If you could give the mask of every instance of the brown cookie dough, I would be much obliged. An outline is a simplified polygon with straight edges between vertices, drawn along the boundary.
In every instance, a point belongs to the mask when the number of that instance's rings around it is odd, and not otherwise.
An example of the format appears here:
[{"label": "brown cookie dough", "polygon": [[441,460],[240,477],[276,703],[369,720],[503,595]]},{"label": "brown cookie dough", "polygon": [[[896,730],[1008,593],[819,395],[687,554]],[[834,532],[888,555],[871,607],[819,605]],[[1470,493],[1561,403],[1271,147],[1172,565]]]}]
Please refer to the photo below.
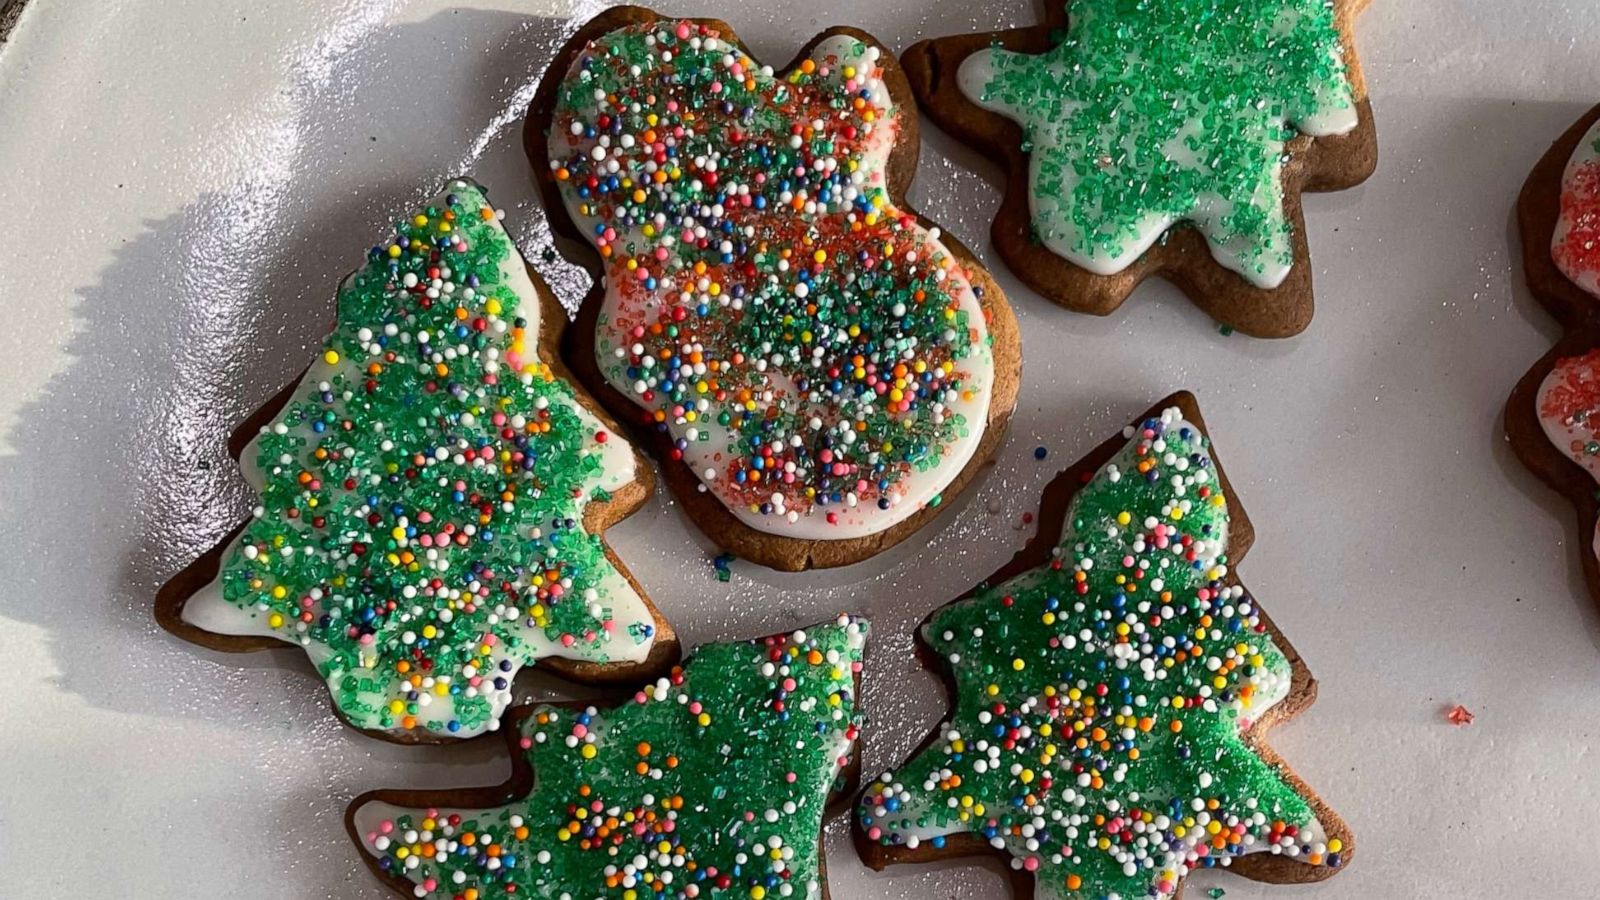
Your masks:
[{"label": "brown cookie dough", "polygon": [[1031,223],[1029,173],[1032,154],[1024,150],[1025,134],[1020,125],[967,99],[958,84],[958,71],[971,54],[993,47],[1037,56],[1057,46],[1068,23],[1070,0],[1047,0],[1039,25],[995,32],[953,36],[916,43],[901,60],[924,111],[944,130],[1004,166],[1005,194],[991,231],[992,242],[1013,272],[1034,291],[1073,311],[1105,316],[1116,310],[1144,279],[1157,275],[1173,283],[1212,318],[1245,334],[1261,337],[1289,337],[1306,329],[1313,315],[1312,275],[1301,201],[1302,191],[1336,191],[1359,185],[1373,173],[1377,159],[1376,129],[1353,37],[1353,21],[1368,0],[1336,0],[1336,19],[1359,118],[1356,128],[1343,134],[1315,137],[1299,133],[1287,145],[1288,160],[1281,172],[1284,211],[1292,229],[1293,264],[1284,280],[1274,288],[1259,287],[1217,262],[1199,230],[1180,221],[1132,263],[1112,274],[1096,274],[1057,255],[1037,239]]},{"label": "brown cookie dough", "polygon": [[[1292,676],[1286,696],[1252,721],[1243,734],[1244,744],[1310,806],[1327,842],[1340,841],[1337,864],[1315,865],[1265,851],[1232,858],[1227,870],[1256,881],[1287,884],[1317,882],[1333,876],[1350,864],[1356,845],[1348,825],[1287,764],[1267,743],[1270,730],[1304,712],[1316,699],[1317,682],[1294,647],[1257,605],[1255,609],[1261,627],[1288,662]],[[1106,464],[1128,446],[1130,439],[1118,433],[1057,476],[1045,490],[1041,503],[1036,533],[1016,556],[982,583],[949,605],[956,605],[986,590],[1062,559],[1056,555],[1072,501]],[[1036,896],[1036,874],[1018,865],[1004,865],[1013,858],[1008,851],[994,848],[981,833],[956,831],[944,837],[942,847],[925,838],[914,847],[875,838],[868,823],[878,812],[872,805],[873,791],[882,787],[881,781],[868,788],[861,801],[852,831],[858,852],[867,866],[880,871],[892,865],[955,859],[999,860],[1009,874],[1016,899],[1027,900]],[[1228,500],[1229,522],[1225,586],[1239,585],[1237,566],[1253,544],[1254,528],[1231,488],[1212,443],[1209,450],[1214,480]],[[942,674],[951,710],[957,709],[957,682],[949,660],[931,646],[925,629],[944,609],[932,613],[917,630],[917,653],[926,667]],[[1132,421],[1134,429],[1174,407],[1181,411],[1183,420],[1209,434],[1194,397],[1186,391],[1169,396]],[[914,759],[942,742],[945,725],[941,725],[907,757]],[[1182,897],[1184,880],[1180,878],[1170,898]],[[1017,700],[1001,691],[996,702]],[[1041,766],[1041,777],[1056,771],[1052,766]],[[979,738],[963,728],[962,733],[970,742]],[[1001,756],[1000,765],[1017,757]],[[1081,885],[1087,897],[1093,885]]]},{"label": "brown cookie dough", "polygon": [[[596,359],[596,334],[605,298],[603,259],[568,211],[551,165],[550,135],[558,91],[565,76],[591,41],[626,26],[663,21],[682,21],[709,28],[736,45],[739,38],[727,23],[712,19],[675,20],[635,6],[608,9],[578,31],[552,63],[532,103],[524,128],[524,142],[559,248],[570,259],[585,266],[595,281],[562,345],[566,360],[578,377],[617,419],[634,426],[633,434],[640,443],[649,446],[662,465],[665,479],[690,519],[718,545],[743,558],[784,571],[841,566],[862,561],[897,544],[927,524],[968,487],[998,449],[1015,405],[1020,378],[1021,346],[1016,320],[1004,295],[974,254],[946,232],[939,236],[979,296],[991,345],[994,369],[991,399],[981,438],[968,463],[946,483],[937,500],[891,526],[864,536],[841,539],[804,539],[782,535],[782,523],[770,531],[750,526],[728,509],[674,453],[674,436],[650,422],[649,413],[607,382]],[[915,174],[920,145],[915,100],[896,58],[872,36],[851,28],[832,28],[812,39],[780,74],[798,68],[821,41],[843,34],[882,50],[883,79],[895,106],[905,110],[887,168],[888,190],[893,205],[931,230],[937,225],[911,210],[905,196]]]}]

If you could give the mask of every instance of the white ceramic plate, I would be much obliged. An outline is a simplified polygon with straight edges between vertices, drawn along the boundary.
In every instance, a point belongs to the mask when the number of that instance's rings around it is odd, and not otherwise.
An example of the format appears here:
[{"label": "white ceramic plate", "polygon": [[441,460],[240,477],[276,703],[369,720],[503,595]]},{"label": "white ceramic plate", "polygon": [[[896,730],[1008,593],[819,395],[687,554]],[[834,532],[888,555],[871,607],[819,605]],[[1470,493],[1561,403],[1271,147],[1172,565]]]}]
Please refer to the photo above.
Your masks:
[{"label": "white ceramic plate", "polygon": [[[549,243],[516,133],[533,84],[556,47],[603,3],[535,0],[470,10],[427,0],[33,0],[0,56],[0,666],[0,866],[8,886],[34,897],[380,897],[340,827],[346,800],[369,787],[498,783],[508,769],[496,743],[418,751],[381,744],[338,725],[296,653],[230,657],[198,651],[156,630],[149,611],[154,589],[240,519],[250,502],[222,447],[228,429],[302,367],[329,319],[333,286],[394,212],[459,171],[483,180],[534,257]],[[1383,144],[1379,172],[1363,189],[1307,198],[1319,312],[1304,337],[1277,343],[1224,335],[1169,287],[1151,283],[1108,320],[1067,314],[997,272],[1023,322],[1026,361],[1020,406],[997,468],[934,527],[878,559],[847,570],[787,577],[736,562],[730,584],[714,580],[709,547],[662,492],[612,539],[689,643],[773,632],[848,609],[871,614],[877,627],[867,690],[869,772],[898,761],[943,714],[942,688],[909,657],[911,624],[1008,558],[1024,538],[1019,522],[1053,474],[1171,389],[1194,389],[1259,537],[1243,573],[1323,682],[1319,704],[1273,737],[1277,748],[1359,832],[1362,852],[1348,873],[1317,887],[1275,889],[1221,876],[1194,879],[1193,895],[1218,885],[1232,898],[1582,897],[1593,893],[1600,770],[1590,746],[1600,719],[1600,619],[1581,589],[1571,511],[1514,463],[1500,438],[1498,412],[1511,385],[1554,339],[1555,328],[1528,298],[1513,260],[1510,206],[1532,162],[1600,93],[1600,8],[1591,3],[1376,0],[1358,30]],[[854,23],[901,49],[919,38],[1031,22],[1030,0],[942,5],[928,0],[751,0],[727,4],[661,3],[666,12],[724,16],[759,54],[778,64],[822,26]],[[996,172],[930,127],[915,202],[955,234],[984,249]],[[980,867],[901,868],[876,876],[857,863],[841,817],[829,826],[835,898],[994,897],[1002,879]],[[544,267],[569,302],[582,295],[586,279],[566,265]],[[1466,729],[1447,725],[1441,709],[1460,701],[1479,715]]]}]

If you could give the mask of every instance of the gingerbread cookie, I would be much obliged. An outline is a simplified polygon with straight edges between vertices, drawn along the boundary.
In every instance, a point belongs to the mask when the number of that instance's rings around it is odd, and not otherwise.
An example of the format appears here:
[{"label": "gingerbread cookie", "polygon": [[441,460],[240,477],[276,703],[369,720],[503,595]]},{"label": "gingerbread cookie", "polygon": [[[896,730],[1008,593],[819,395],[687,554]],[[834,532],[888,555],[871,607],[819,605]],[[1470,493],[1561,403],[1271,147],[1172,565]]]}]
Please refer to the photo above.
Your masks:
[{"label": "gingerbread cookie", "polygon": [[1580,557],[1591,596],[1600,605],[1600,504],[1596,495],[1600,472],[1600,107],[1590,110],[1557,141],[1533,169],[1522,190],[1517,211],[1526,279],[1536,299],[1563,325],[1564,337],[1517,383],[1505,411],[1505,431],[1518,458],[1546,484],[1568,496],[1576,507],[1583,540]]},{"label": "gingerbread cookie", "polygon": [[532,106],[524,136],[563,250],[589,267],[596,281],[563,348],[573,369],[620,421],[637,423],[691,519],[719,544],[742,557],[783,570],[844,565],[873,556],[922,526],[967,485],[997,447],[1015,404],[1021,355],[1016,323],[1003,294],[970,252],[905,205],[919,150],[915,102],[893,55],[864,32],[836,28],[817,36],[782,73],[755,61],[724,22],[666,19],[638,7],[609,9],[584,27],[556,58]]},{"label": "gingerbread cookie", "polygon": [[843,616],[837,621],[765,640],[707,645],[676,670],[616,708],[557,706],[519,707],[509,715],[513,779],[499,787],[475,790],[372,792],[352,802],[346,826],[375,873],[403,896],[427,898],[599,898],[677,900],[718,897],[827,900],[821,833],[825,805],[835,795],[850,793],[859,722],[856,700],[867,622]]},{"label": "gingerbread cookie", "polygon": [[1250,547],[1254,533],[1217,463],[1193,396],[1179,392],[1060,476],[1045,493],[1038,534],[1018,556],[978,589],[929,616],[919,631],[921,649],[949,676],[952,714],[905,765],[875,780],[862,794],[856,821],[856,844],[869,866],[993,854],[1009,860],[1018,898],[1174,898],[1190,871],[1221,866],[1262,882],[1306,882],[1329,877],[1350,859],[1352,840],[1346,825],[1265,744],[1268,731],[1311,705],[1317,685],[1298,655],[1239,582],[1234,568]]},{"label": "gingerbread cookie", "polygon": [[1119,0],[1046,0],[1044,22],[1032,27],[924,41],[907,50],[903,62],[919,101],[932,119],[956,138],[1005,163],[1007,191],[992,228],[992,241],[1013,271],[1029,286],[1068,309],[1105,316],[1118,308],[1143,279],[1159,275],[1174,283],[1215,320],[1252,336],[1287,337],[1305,330],[1313,311],[1312,281],[1300,194],[1349,188],[1368,178],[1376,165],[1376,132],[1352,37],[1353,19],[1366,0],[1167,0],[1161,3],[1130,3]]},{"label": "gingerbread cookie", "polygon": [[645,677],[672,666],[679,652],[673,633],[602,539],[604,530],[636,509],[652,490],[648,467],[573,383],[553,353],[567,319],[551,292],[525,263],[478,185],[457,180],[445,195],[415,209],[338,289],[336,325],[304,376],[242,425],[229,446],[260,501],[251,520],[160,589],[155,610],[160,625],[180,637],[217,650],[252,651],[292,644],[302,646],[325,681],[338,716],[366,732],[401,743],[458,739],[496,729],[519,669],[538,660],[567,677],[606,682]]}]

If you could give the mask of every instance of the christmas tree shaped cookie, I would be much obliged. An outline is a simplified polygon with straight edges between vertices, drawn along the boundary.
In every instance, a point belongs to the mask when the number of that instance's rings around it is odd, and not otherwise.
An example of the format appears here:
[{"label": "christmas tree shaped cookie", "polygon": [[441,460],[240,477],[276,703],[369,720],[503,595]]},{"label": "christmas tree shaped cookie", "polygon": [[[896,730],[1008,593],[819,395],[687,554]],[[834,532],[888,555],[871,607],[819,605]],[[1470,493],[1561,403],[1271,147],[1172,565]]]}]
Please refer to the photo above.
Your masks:
[{"label": "christmas tree shaped cookie", "polygon": [[868,624],[843,616],[831,623],[759,641],[707,645],[672,673],[615,708],[564,706],[518,707],[508,717],[514,777],[501,787],[463,791],[377,791],[355,800],[346,825],[376,874],[407,897],[486,900],[521,898],[583,898],[589,900],[716,898],[816,900],[827,897],[821,835],[824,808],[832,796],[849,790],[859,721],[855,700]]},{"label": "christmas tree shaped cookie", "polygon": [[602,531],[640,505],[651,489],[648,468],[574,387],[551,352],[567,319],[549,291],[525,263],[478,185],[458,180],[442,196],[410,212],[338,289],[336,325],[304,376],[240,428],[232,447],[260,503],[248,523],[162,588],[157,600],[157,621],[179,636],[217,650],[244,651],[300,645],[325,681],[338,716],[373,735],[404,742],[466,738],[496,728],[519,669],[538,660],[567,677],[605,682],[661,672],[677,658],[676,640],[636,583],[602,541]]},{"label": "christmas tree shaped cookie", "polygon": [[556,59],[530,112],[525,139],[556,229],[571,257],[588,265],[597,280],[564,349],[574,370],[620,420],[638,424],[690,518],[718,543],[742,557],[785,570],[848,564],[890,547],[930,520],[994,452],[1014,406],[1021,355],[1016,325],[1003,294],[969,251],[912,212],[904,201],[919,148],[915,102],[892,54],[864,32],[835,28],[815,38],[783,72],[758,63],[721,21],[665,19],[637,7],[610,9],[584,27]]},{"label": "christmas tree shaped cookie", "polygon": [[1560,138],[1534,168],[1521,191],[1518,207],[1524,271],[1533,295],[1563,325],[1564,337],[1519,381],[1506,407],[1505,428],[1513,449],[1524,464],[1544,482],[1569,497],[1576,508],[1582,534],[1580,560],[1592,598],[1600,605],[1600,500],[1596,497],[1600,476],[1600,106],[1589,111]]},{"label": "christmas tree shaped cookie", "polygon": [[1277,338],[1302,332],[1312,318],[1312,282],[1299,193],[1352,187],[1370,175],[1376,163],[1375,130],[1351,35],[1352,21],[1363,0],[1047,0],[1045,23],[1028,28],[939,39],[915,45],[904,58],[918,101],[941,127],[1007,165],[1007,193],[991,233],[996,247],[1024,283],[1069,309],[1103,315],[1115,310],[1143,279],[1157,274],[1174,282],[1214,319],[1248,334]]},{"label": "christmas tree shaped cookie", "polygon": [[1060,477],[1046,494],[1039,536],[987,585],[931,615],[918,634],[924,647],[942,662],[953,686],[953,711],[914,757],[866,787],[857,810],[856,842],[869,866],[991,853],[1008,859],[1020,897],[1084,900],[1176,897],[1189,872],[1220,866],[1262,881],[1295,882],[1327,878],[1347,862],[1353,847],[1345,824],[1264,745],[1267,731],[1312,703],[1316,685],[1298,656],[1239,582],[1233,569],[1252,541],[1251,526],[1231,497],[1191,395],[1178,393]]}]

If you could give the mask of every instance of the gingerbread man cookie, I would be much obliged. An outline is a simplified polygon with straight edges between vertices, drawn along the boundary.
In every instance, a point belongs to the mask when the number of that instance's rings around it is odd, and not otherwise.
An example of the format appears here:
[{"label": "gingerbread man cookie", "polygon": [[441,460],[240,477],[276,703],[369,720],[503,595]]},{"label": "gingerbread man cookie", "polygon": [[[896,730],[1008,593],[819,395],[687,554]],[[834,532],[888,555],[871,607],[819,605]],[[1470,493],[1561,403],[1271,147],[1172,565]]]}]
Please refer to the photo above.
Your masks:
[{"label": "gingerbread man cookie", "polygon": [[1015,403],[1021,354],[1016,324],[1002,293],[970,252],[905,205],[918,151],[916,106],[894,56],[866,33],[836,28],[817,37],[782,72],[756,62],[722,21],[667,19],[637,7],[609,10],[584,27],[557,58],[530,111],[525,140],[562,245],[597,278],[566,345],[567,361],[619,420],[637,425],[691,519],[720,545],[745,558],[784,570],[843,565],[873,556],[922,527],[965,487],[997,447]]}]

